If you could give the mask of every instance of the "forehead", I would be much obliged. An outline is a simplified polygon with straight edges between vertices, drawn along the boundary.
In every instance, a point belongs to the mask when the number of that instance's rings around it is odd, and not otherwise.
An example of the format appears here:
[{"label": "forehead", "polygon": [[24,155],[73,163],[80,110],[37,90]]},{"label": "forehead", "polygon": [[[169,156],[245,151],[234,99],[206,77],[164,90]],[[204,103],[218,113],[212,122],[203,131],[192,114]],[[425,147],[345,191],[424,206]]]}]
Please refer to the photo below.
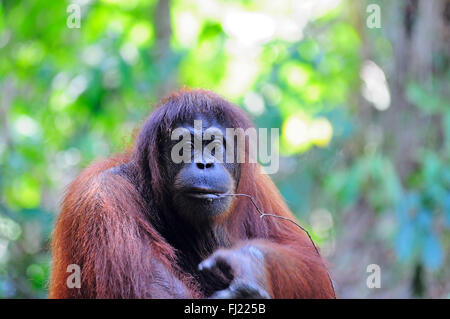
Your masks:
[{"label": "forehead", "polygon": [[220,129],[222,130],[226,127],[221,123],[220,123],[216,116],[212,115],[197,113],[193,115],[191,119],[187,120],[180,121],[180,122],[175,124],[175,126],[179,126],[187,128],[194,128],[194,125],[199,126],[197,125],[201,124],[203,130],[204,130],[211,127],[215,127]]}]

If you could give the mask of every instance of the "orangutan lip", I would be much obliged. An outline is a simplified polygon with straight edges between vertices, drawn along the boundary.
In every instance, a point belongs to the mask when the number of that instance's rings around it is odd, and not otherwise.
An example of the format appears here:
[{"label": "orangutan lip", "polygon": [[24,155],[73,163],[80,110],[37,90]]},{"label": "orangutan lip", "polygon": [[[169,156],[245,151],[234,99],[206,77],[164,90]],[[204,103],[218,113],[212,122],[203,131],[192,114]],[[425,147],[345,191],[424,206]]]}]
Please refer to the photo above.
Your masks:
[{"label": "orangutan lip", "polygon": [[202,199],[216,199],[221,198],[223,194],[227,194],[230,192],[221,192],[216,190],[208,189],[196,188],[185,192],[186,196]]}]

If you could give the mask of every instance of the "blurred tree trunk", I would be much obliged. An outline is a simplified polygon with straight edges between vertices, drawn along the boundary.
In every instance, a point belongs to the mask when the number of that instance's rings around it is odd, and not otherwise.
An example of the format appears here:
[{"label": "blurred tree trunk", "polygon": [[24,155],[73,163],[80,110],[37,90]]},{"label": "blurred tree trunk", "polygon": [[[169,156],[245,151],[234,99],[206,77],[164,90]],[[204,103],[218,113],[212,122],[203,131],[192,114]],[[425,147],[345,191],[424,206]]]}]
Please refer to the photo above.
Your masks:
[{"label": "blurred tree trunk", "polygon": [[411,64],[412,77],[419,82],[423,83],[428,80],[429,80],[432,74],[432,63],[433,56],[443,39],[442,38],[441,26],[443,22],[444,1],[438,0],[421,0],[418,2],[417,13],[417,19],[411,41],[411,45],[412,59],[410,60]]},{"label": "blurred tree trunk", "polygon": [[387,17],[385,27],[392,44],[394,57],[392,69],[392,73],[388,75],[391,79],[390,83],[391,103],[391,107],[381,116],[382,124],[387,140],[393,142],[387,147],[393,152],[396,168],[403,182],[414,165],[411,151],[419,144],[419,138],[415,129],[419,123],[415,109],[408,101],[405,93],[408,80],[408,73],[410,68],[411,56],[411,24],[413,23],[410,19],[411,1],[395,1],[385,2],[388,7],[384,9],[390,13]]},{"label": "blurred tree trunk", "polygon": [[157,70],[160,79],[163,79],[156,89],[156,94],[158,98],[164,97],[175,88],[177,75],[174,66],[174,55],[171,49],[170,44],[172,34],[170,0],[159,0],[156,7],[154,15],[156,34],[156,40],[155,51],[153,55]]},{"label": "blurred tree trunk", "polygon": [[424,82],[430,78],[433,68],[433,53],[435,53],[437,45],[442,41],[440,31],[440,25],[443,19],[441,15],[444,9],[444,1],[436,0],[431,1],[427,0],[420,0],[418,4],[417,13],[417,21],[415,27],[413,36],[411,40],[412,54],[411,65],[412,69],[413,77],[420,82]]},{"label": "blurred tree trunk", "polygon": [[8,118],[8,113],[13,101],[14,97],[16,93],[16,89],[15,80],[13,76],[6,76],[3,82],[4,83],[0,82],[0,121],[1,133],[3,141],[0,140],[2,142],[6,145],[4,146],[12,149],[13,145],[10,136]]},{"label": "blurred tree trunk", "polygon": [[170,0],[159,0],[157,4],[154,17],[156,32],[156,58],[159,60],[163,60],[166,55],[171,52],[170,45],[170,40],[172,32],[170,10]]},{"label": "blurred tree trunk", "polygon": [[384,2],[384,11],[388,15],[383,27],[387,32],[393,47],[394,60],[389,80],[392,104],[390,108],[382,114],[382,123],[385,133],[392,138],[385,139],[392,142],[388,146],[394,153],[395,163],[401,179],[405,180],[413,169],[416,161],[414,149],[418,148],[423,142],[423,128],[432,123],[432,117],[419,112],[408,100],[406,92],[408,83],[413,82],[422,84],[431,79],[433,72],[433,58],[442,44],[442,29],[444,4],[446,0],[409,0],[405,1],[394,1]]}]

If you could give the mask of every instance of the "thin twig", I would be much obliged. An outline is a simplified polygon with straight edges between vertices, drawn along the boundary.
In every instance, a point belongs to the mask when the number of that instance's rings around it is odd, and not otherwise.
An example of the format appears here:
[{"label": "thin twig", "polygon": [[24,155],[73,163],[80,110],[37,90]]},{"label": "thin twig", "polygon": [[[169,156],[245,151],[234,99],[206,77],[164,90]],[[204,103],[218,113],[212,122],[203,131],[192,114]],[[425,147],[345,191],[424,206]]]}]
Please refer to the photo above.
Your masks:
[{"label": "thin twig", "polygon": [[[311,242],[318,256],[320,257],[320,254],[318,249],[308,231],[296,222],[290,218],[273,214],[264,212],[261,210],[254,200],[253,197],[247,194],[241,194],[238,193],[234,194],[223,194],[217,195],[218,197],[231,196],[240,196],[248,198],[252,203],[256,209],[259,214],[261,219],[267,216],[276,218],[286,220],[294,224],[307,234],[307,235]],[[327,270],[327,275],[329,279],[333,291],[334,297],[335,299],[336,297],[335,288],[328,271]]]}]

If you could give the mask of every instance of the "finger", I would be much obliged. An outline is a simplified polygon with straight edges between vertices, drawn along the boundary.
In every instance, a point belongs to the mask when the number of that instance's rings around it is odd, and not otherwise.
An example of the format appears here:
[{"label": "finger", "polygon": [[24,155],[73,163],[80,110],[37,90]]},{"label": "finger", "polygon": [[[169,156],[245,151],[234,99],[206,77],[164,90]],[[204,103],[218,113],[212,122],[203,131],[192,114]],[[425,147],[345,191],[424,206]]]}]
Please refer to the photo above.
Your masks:
[{"label": "finger", "polygon": [[270,299],[270,296],[268,292],[260,286],[254,283],[245,281],[237,280],[231,284],[227,289],[232,298],[241,299]]},{"label": "finger", "polygon": [[225,282],[230,283],[234,277],[232,268],[226,259],[221,256],[212,256],[199,264],[198,268],[201,272],[210,274],[214,277],[219,278]]},{"label": "finger", "polygon": [[215,258],[210,257],[201,262],[198,266],[198,270],[201,271],[208,270],[212,269],[215,265],[216,261],[215,262]]},{"label": "finger", "polygon": [[216,292],[208,298],[211,299],[233,299],[232,291],[229,290],[229,289],[225,289]]},{"label": "finger", "polygon": [[227,288],[216,292],[209,298],[214,299],[270,299],[269,294],[264,290],[258,287],[255,287],[250,284],[239,284],[233,283]]}]

